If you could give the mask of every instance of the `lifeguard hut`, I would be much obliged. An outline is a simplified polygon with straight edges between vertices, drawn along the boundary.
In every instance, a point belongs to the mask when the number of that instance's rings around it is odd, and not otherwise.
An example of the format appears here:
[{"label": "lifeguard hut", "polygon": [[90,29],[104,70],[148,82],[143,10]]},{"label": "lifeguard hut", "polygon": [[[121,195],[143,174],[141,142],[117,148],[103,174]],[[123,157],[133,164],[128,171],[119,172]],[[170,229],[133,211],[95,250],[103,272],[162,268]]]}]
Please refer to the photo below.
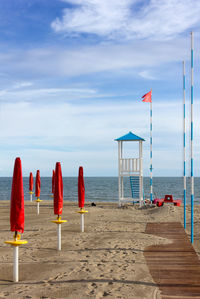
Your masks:
[{"label": "lifeguard hut", "polygon": [[[142,147],[144,139],[136,135],[131,132],[129,132],[129,133],[119,138],[118,138],[114,140],[118,142],[118,180],[119,202],[119,206],[121,206],[123,202],[128,202],[139,201],[140,205],[141,206],[143,202],[143,160]],[[125,142],[129,142],[131,141],[138,142],[139,146],[139,154],[137,158],[127,158],[123,157],[123,143]],[[127,196],[125,199],[124,192],[124,177],[130,177],[130,181],[132,197],[127,198]]]}]

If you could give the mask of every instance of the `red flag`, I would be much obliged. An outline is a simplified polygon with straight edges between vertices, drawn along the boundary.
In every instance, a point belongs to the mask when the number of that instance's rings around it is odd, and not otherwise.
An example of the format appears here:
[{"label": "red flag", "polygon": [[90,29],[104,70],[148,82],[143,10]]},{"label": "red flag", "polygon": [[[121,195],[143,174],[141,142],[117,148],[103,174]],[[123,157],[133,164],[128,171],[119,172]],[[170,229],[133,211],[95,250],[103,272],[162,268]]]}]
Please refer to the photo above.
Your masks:
[{"label": "red flag", "polygon": [[152,90],[141,97],[144,99],[141,101],[146,102],[152,102]]},{"label": "red flag", "polygon": [[80,208],[84,208],[85,194],[84,178],[83,177],[83,167],[79,167],[78,185],[78,196],[79,206]]},{"label": "red flag", "polygon": [[62,215],[63,205],[63,183],[61,167],[61,163],[59,162],[57,162],[56,165],[55,173],[54,196],[54,214],[58,215]]},{"label": "red flag", "polygon": [[40,191],[41,183],[40,176],[40,172],[38,169],[36,174],[35,189],[35,197],[39,198],[40,196]]},{"label": "red flag", "polygon": [[54,194],[55,186],[55,170],[53,170],[52,175],[52,194]]},{"label": "red flag", "polygon": [[12,184],[11,198],[10,209],[10,223],[11,231],[17,231],[21,233],[25,232],[24,231],[24,194],[23,187],[22,168],[21,161],[19,157],[15,159],[15,161]]},{"label": "red flag", "polygon": [[30,172],[29,181],[29,191],[33,191],[33,176],[32,172]]}]

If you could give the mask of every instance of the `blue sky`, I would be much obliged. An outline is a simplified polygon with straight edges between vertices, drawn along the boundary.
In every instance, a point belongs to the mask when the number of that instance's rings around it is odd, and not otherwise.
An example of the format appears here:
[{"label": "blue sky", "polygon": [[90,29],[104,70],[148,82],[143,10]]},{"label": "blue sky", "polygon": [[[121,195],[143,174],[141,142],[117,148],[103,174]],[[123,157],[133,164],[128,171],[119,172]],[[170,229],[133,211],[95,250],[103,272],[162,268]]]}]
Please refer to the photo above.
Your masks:
[{"label": "blue sky", "polygon": [[[187,147],[188,155],[187,172],[189,176],[189,143],[190,31],[194,30],[195,46],[194,139],[195,175],[199,176],[200,169],[199,148],[199,129],[200,121],[199,88],[198,84],[200,56],[200,2],[192,0],[153,0],[149,1],[127,0],[2,0],[0,4],[0,134],[1,140],[0,163],[0,176],[11,176],[15,157],[21,156],[24,176],[39,168],[42,176],[50,176],[56,162],[61,161],[63,176],[76,176],[80,165],[82,165],[86,176],[117,176],[117,143],[113,140],[131,131],[147,140],[144,145],[144,175],[149,175],[149,105],[141,102],[141,97],[152,88],[153,100],[153,160],[154,176],[182,176],[182,60],[186,60],[187,84]],[[127,150],[128,155],[135,157],[134,146],[132,155],[129,143]]]}]

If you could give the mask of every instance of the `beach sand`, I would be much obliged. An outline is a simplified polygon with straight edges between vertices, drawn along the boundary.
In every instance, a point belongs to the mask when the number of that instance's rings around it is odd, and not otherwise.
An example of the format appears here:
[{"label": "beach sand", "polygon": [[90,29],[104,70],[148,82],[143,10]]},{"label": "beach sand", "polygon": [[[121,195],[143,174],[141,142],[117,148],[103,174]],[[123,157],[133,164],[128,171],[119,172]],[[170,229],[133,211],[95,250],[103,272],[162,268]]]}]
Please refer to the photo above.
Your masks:
[{"label": "beach sand", "polygon": [[[162,208],[152,207],[140,208],[135,205],[129,204],[123,208],[118,208],[117,203],[96,203],[96,207],[86,203],[88,212],[85,216],[85,233],[80,233],[80,215],[75,212],[79,210],[76,203],[64,203],[62,218],[69,221],[62,225],[62,252],[57,252],[57,237],[56,224],[52,223],[56,218],[53,213],[53,201],[44,202],[40,203],[40,215],[36,215],[36,203],[25,202],[25,231],[22,237],[29,242],[19,248],[19,283],[12,283],[13,259],[13,249],[3,241],[12,240],[13,234],[10,230],[9,221],[9,201],[0,201],[0,298],[105,298],[139,298],[143,299],[160,298],[159,291],[150,274],[144,258],[143,252],[146,247],[152,245],[170,243],[167,239],[145,234],[145,229],[147,222],[183,221],[183,207],[176,207],[166,204]],[[198,255],[200,250],[200,222],[199,218],[200,207],[195,206],[194,215],[195,232],[194,237],[194,247]],[[187,207],[187,232],[190,233],[190,207]]]}]

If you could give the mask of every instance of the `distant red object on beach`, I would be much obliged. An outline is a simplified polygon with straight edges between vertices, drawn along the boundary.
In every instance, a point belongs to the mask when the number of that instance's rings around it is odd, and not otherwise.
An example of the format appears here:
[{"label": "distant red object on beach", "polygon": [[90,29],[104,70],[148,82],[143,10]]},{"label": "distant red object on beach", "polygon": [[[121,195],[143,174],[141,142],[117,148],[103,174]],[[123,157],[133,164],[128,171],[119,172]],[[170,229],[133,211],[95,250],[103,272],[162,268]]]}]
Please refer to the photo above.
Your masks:
[{"label": "distant red object on beach", "polygon": [[164,205],[164,203],[173,203],[175,207],[176,206],[181,206],[182,201],[183,200],[179,199],[174,200],[173,198],[173,195],[165,195],[165,197],[163,198],[158,198],[154,199],[153,204],[155,204],[159,207]]}]

